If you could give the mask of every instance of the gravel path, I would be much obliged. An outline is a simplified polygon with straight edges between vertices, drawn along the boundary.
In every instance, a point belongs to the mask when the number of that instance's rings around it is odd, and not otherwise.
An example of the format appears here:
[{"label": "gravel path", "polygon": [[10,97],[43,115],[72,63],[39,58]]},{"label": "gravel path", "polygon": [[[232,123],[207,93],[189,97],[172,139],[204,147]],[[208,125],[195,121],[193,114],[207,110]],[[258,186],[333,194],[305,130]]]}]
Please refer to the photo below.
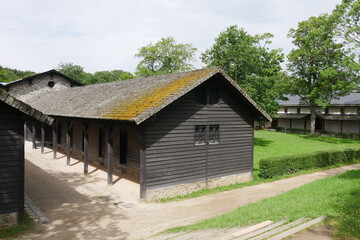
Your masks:
[{"label": "gravel path", "polygon": [[[146,203],[139,201],[137,196],[138,188],[137,184],[119,181],[111,187],[106,186],[106,173],[95,175],[91,174],[86,176],[76,169],[82,164],[73,164],[73,166],[65,166],[65,159],[60,156],[58,160],[52,160],[45,155],[41,155],[39,150],[29,150],[26,159],[26,192],[34,202],[50,220],[50,224],[39,225],[20,239],[142,239],[171,227],[190,224],[228,212],[244,205],[275,196],[318,179],[338,174],[353,169],[360,169],[360,164],[355,164],[334,169],[303,175],[268,183],[258,185],[181,201],[161,204],[157,203]],[[124,194],[119,188],[128,188],[130,194]]]}]

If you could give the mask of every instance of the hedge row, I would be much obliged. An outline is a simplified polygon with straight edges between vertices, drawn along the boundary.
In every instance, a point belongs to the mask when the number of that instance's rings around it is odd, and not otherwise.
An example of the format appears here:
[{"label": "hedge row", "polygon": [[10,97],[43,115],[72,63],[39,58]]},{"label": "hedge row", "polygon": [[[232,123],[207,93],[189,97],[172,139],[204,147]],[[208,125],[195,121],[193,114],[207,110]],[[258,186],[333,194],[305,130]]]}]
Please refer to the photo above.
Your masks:
[{"label": "hedge row", "polygon": [[279,176],[292,174],[302,170],[318,168],[334,165],[341,163],[350,163],[360,159],[360,149],[345,149],[347,150],[333,151],[324,151],[304,154],[278,157],[268,158],[260,160],[260,177],[265,178],[272,178],[276,176]]},{"label": "hedge row", "polygon": [[[360,134],[356,133],[349,133],[331,132],[327,132],[324,131],[320,132],[315,132],[315,134],[320,135],[332,136],[333,137],[349,139],[354,140],[360,140]],[[305,129],[291,128],[277,127],[276,130],[282,132],[292,133],[301,134],[310,134],[310,130],[309,129]]]}]

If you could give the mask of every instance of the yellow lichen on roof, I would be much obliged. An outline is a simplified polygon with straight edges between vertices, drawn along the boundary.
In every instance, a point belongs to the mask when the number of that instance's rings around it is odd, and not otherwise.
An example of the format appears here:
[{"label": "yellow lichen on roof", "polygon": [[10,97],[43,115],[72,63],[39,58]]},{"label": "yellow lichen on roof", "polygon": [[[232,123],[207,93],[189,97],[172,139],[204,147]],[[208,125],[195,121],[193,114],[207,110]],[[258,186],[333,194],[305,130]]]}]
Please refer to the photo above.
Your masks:
[{"label": "yellow lichen on roof", "polygon": [[167,100],[172,95],[176,95],[186,88],[194,84],[198,80],[204,77],[214,69],[204,69],[206,70],[192,72],[188,75],[172,81],[164,86],[149,92],[141,96],[134,100],[130,99],[127,103],[122,103],[121,105],[115,106],[109,111],[101,116],[100,118],[109,119],[126,120],[130,120],[134,118],[146,110],[150,108],[159,106]]}]

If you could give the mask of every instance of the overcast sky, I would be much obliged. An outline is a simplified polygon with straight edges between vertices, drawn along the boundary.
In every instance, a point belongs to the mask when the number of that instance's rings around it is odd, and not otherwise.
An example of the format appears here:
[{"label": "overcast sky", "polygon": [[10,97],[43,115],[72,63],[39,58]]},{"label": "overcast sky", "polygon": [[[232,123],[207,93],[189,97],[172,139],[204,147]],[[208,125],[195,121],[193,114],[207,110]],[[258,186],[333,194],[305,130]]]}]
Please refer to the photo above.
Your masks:
[{"label": "overcast sky", "polygon": [[[149,43],[158,41],[161,37],[172,36],[180,43],[191,43],[198,49],[198,53],[202,52],[213,44],[216,37],[230,25],[237,25],[252,34],[269,32],[275,35],[272,48],[283,48],[285,53],[289,52],[292,47],[291,39],[286,37],[290,28],[296,27],[298,22],[320,14],[332,11],[342,0],[166,0],[38,0],[0,0],[0,66],[42,72],[56,67],[61,62],[70,62],[83,66],[87,72],[119,69],[134,72],[139,59],[134,57],[139,48]],[[194,65],[198,68],[203,66],[199,59]]]}]

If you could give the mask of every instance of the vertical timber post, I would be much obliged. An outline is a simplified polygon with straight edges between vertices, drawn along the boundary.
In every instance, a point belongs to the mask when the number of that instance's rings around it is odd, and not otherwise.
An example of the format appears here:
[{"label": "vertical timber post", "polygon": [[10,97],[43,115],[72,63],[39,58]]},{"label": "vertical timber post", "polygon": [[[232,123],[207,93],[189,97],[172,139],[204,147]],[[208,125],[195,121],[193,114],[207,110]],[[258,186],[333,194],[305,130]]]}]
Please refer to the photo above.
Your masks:
[{"label": "vertical timber post", "polygon": [[56,120],[55,120],[52,126],[53,137],[52,142],[53,140],[53,159],[57,159],[57,124],[58,124]]},{"label": "vertical timber post", "polygon": [[70,146],[71,139],[70,132],[72,128],[72,123],[71,121],[67,121],[65,125],[66,129],[66,156],[67,160],[66,163],[69,167],[70,163],[70,157],[71,153]]},{"label": "vertical timber post", "polygon": [[135,131],[137,138],[139,142],[140,148],[140,198],[142,199],[146,199],[146,128],[143,124],[142,126],[136,126]]},{"label": "vertical timber post", "polygon": [[113,126],[109,124],[105,126],[106,134],[107,153],[107,166],[108,170],[107,179],[107,183],[108,185],[112,185],[113,183],[113,135],[114,131]]},{"label": "vertical timber post", "polygon": [[88,161],[89,143],[89,124],[87,123],[83,123],[82,126],[83,131],[84,135],[83,143],[84,145],[84,150],[83,154],[84,162],[84,173],[87,174],[88,172]]},{"label": "vertical timber post", "polygon": [[36,131],[35,124],[33,124],[32,127],[32,148],[35,149],[36,149]]},{"label": "vertical timber post", "polygon": [[25,144],[24,137],[24,131],[22,131],[23,127],[23,122],[19,122],[18,124],[20,129],[19,130],[19,180],[19,203],[17,216],[17,220],[19,225],[23,225],[24,223],[24,181],[25,183],[24,177],[25,173],[24,168],[25,168],[25,164],[24,159],[25,161],[24,144]]},{"label": "vertical timber post", "polygon": [[41,127],[41,153],[44,153],[45,141],[45,126],[42,122]]}]

